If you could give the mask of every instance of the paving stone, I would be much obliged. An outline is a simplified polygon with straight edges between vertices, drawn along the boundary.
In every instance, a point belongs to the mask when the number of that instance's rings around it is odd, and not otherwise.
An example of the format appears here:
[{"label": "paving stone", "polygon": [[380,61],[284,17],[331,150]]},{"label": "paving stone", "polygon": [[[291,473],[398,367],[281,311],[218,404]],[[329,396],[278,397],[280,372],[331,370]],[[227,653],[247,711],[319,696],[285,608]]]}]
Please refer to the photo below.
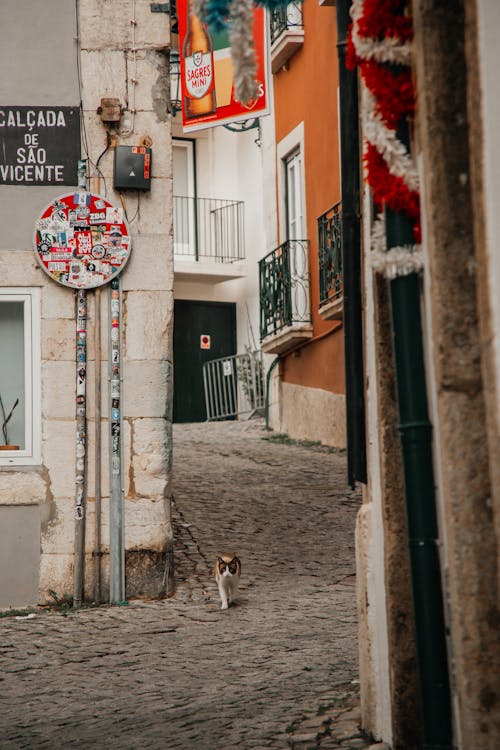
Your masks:
[{"label": "paving stone", "polygon": [[[2,660],[0,731],[2,749],[83,748],[174,750],[262,750],[266,748],[357,749],[371,746],[359,732],[354,543],[354,524],[361,497],[346,487],[346,456],[318,446],[285,445],[269,440],[262,421],[174,425],[174,507],[176,595],[165,601],[133,600],[128,607],[104,607],[64,613],[39,610],[32,620],[0,619],[0,656]],[[243,573],[239,595],[229,610],[222,612],[212,568],[217,553],[233,550],[241,557]]]}]

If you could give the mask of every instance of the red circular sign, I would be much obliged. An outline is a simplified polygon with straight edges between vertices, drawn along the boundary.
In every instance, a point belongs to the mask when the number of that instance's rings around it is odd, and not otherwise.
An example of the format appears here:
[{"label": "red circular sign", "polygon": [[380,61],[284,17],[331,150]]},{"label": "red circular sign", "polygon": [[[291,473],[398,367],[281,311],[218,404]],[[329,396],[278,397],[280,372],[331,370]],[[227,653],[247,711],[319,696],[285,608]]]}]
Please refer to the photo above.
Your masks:
[{"label": "red circular sign", "polygon": [[131,246],[131,240],[127,224],[123,216],[123,209],[115,207],[104,198],[80,189],[79,191],[57,197],[46,207],[35,224],[33,243],[36,257],[43,270],[56,282],[68,287],[88,289],[100,286],[108,282],[122,271],[129,257]]}]

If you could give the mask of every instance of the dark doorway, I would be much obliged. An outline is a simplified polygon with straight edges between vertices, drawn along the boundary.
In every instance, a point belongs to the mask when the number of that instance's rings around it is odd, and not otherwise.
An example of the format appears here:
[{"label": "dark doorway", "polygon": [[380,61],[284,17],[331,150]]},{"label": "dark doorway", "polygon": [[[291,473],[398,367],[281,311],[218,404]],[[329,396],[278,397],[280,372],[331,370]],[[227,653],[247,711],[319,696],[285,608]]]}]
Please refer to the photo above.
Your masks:
[{"label": "dark doorway", "polygon": [[184,422],[198,422],[206,420],[206,413],[202,369],[205,361],[236,354],[236,303],[221,303],[198,301],[175,300],[174,307],[174,388],[173,421],[177,423]]}]

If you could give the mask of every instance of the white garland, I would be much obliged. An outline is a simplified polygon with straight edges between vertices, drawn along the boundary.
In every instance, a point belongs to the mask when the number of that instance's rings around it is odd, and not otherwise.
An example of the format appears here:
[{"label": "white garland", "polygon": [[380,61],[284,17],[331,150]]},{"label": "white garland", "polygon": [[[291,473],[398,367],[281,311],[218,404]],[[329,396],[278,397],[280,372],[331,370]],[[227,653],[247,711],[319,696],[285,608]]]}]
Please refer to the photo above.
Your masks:
[{"label": "white garland", "polygon": [[423,254],[420,245],[405,245],[403,246],[397,246],[381,254],[374,254],[370,256],[370,262],[374,271],[381,274],[386,278],[391,280],[399,277],[409,275],[413,273],[419,273],[423,267]]},{"label": "white garland", "polygon": [[373,270],[388,279],[394,279],[398,277],[420,272],[423,267],[423,254],[421,245],[412,245],[396,246],[387,251],[385,215],[381,213],[373,223],[370,240],[371,244],[369,262]]},{"label": "white garland", "polygon": [[380,63],[390,63],[404,65],[411,65],[411,42],[402,42],[398,39],[393,37],[387,37],[383,40],[379,40],[360,36],[357,31],[357,21],[362,16],[363,8],[363,0],[353,0],[350,13],[353,21],[352,34],[353,43],[358,57],[364,60],[374,60]]},{"label": "white garland", "polygon": [[[419,176],[407,148],[397,137],[395,131],[387,127],[382,118],[376,111],[376,99],[366,86],[363,86],[362,110],[363,132],[365,140],[375,147],[384,160],[391,174],[402,179],[409,190],[419,192]],[[394,279],[398,277],[420,272],[423,267],[423,253],[420,245],[406,245],[387,248],[385,214],[381,213],[373,223],[370,238],[369,262],[373,270],[388,279]],[[363,12],[363,0],[353,0],[351,15],[353,20],[352,37],[357,56],[364,60],[374,60],[380,63],[394,63],[408,66],[411,62],[411,42],[401,42],[397,39],[388,37],[381,41],[358,36],[357,23]]]},{"label": "white garland", "polygon": [[257,71],[257,65],[255,57],[253,27],[254,21],[253,0],[232,0],[229,7],[231,23],[230,35],[231,55],[233,63],[235,99],[244,104],[258,97],[258,88],[256,79]]},{"label": "white garland", "polygon": [[405,146],[396,136],[395,131],[387,127],[379,114],[375,112],[376,99],[369,90],[364,86],[363,96],[362,111],[364,125],[363,129],[366,140],[374,146],[384,159],[391,173],[396,177],[402,178],[410,191],[419,191],[419,175]]}]

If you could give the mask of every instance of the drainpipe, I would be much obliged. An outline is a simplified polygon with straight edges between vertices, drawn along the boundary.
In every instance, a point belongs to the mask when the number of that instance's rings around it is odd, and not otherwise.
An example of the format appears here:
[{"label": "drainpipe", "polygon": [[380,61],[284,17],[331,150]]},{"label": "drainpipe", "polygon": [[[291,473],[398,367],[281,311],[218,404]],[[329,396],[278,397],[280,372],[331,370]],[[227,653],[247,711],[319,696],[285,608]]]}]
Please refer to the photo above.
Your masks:
[{"label": "drainpipe", "polygon": [[351,0],[337,0],[336,5],[338,42],[337,46],[339,66],[339,105],[342,209],[342,258],[344,289],[343,294],[343,312],[345,369],[348,484],[354,489],[356,481],[367,483],[366,458],[363,343],[361,277],[360,202],[360,170],[352,165],[359,165],[358,85],[356,72],[347,70],[345,63],[347,34],[350,18]]},{"label": "drainpipe", "polygon": [[[415,627],[424,745],[427,750],[452,750],[452,721],[439,550],[432,448],[432,428],[428,415],[420,304],[420,280],[417,273],[394,278],[390,283],[393,337],[398,403],[399,429],[401,436],[412,586],[415,615]],[[386,209],[387,248],[414,244],[412,222],[405,216]],[[403,123],[398,135],[408,147],[409,143],[407,123]]]}]

